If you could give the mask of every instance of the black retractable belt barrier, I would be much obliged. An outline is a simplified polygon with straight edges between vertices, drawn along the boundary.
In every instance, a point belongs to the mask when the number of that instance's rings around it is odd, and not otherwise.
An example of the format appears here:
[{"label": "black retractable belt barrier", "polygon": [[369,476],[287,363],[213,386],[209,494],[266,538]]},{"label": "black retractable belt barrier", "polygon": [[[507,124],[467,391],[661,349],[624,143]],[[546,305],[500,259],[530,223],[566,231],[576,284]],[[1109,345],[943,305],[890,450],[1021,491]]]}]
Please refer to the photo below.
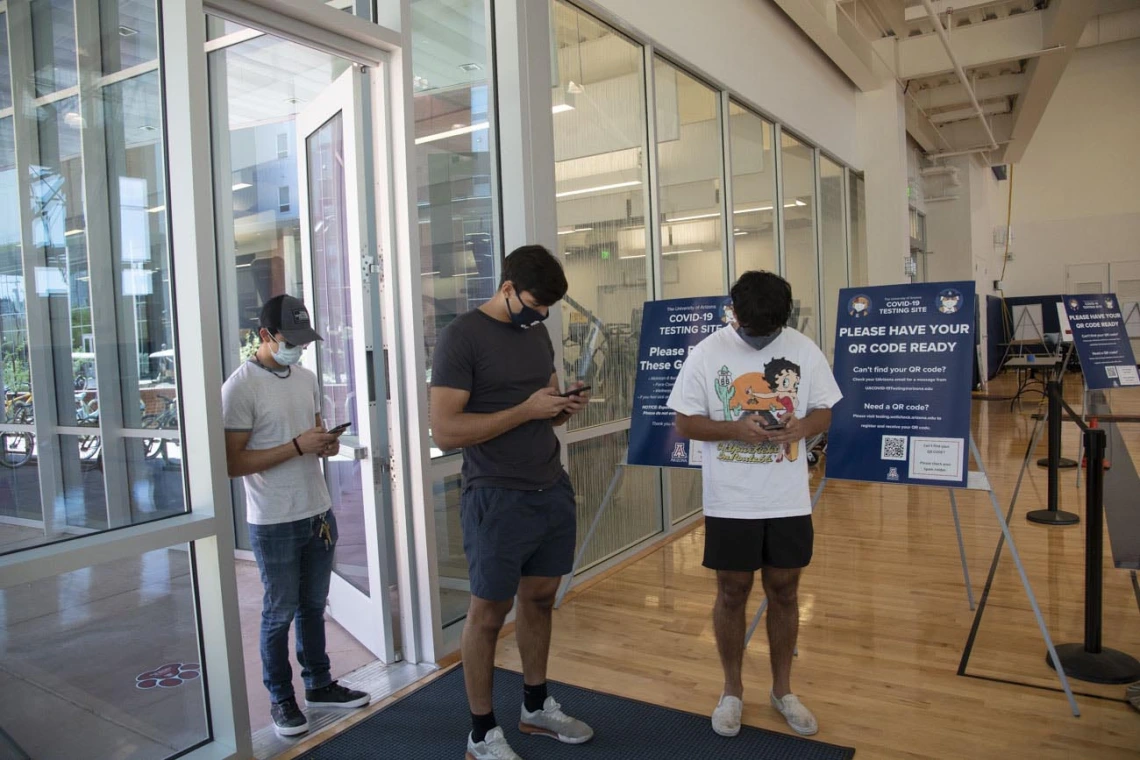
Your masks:
[{"label": "black retractable belt barrier", "polygon": [[1048,509],[1030,511],[1026,516],[1030,522],[1054,526],[1073,525],[1080,521],[1079,515],[1059,510],[1059,470],[1061,466],[1061,427],[1063,411],[1062,388],[1060,382],[1051,379],[1045,388],[1048,402],[1047,425],[1048,454],[1047,458],[1048,472]]}]

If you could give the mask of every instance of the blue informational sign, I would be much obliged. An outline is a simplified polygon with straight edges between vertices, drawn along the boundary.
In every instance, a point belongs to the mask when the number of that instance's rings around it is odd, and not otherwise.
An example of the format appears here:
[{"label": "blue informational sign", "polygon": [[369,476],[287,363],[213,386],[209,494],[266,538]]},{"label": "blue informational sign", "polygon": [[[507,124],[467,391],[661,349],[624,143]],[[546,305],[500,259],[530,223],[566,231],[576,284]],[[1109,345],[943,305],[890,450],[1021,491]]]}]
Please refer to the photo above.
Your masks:
[{"label": "blue informational sign", "polygon": [[1119,302],[1114,294],[1065,295],[1064,303],[1080,361],[1086,389],[1097,390],[1140,385],[1140,378]]},{"label": "blue informational sign", "polygon": [[628,464],[659,467],[697,468],[701,466],[701,444],[691,445],[690,440],[679,436],[674,426],[675,413],[666,404],[685,359],[697,344],[733,319],[730,297],[725,296],[676,299],[646,302],[644,306],[631,424]]},{"label": "blue informational sign", "polygon": [[834,479],[964,488],[967,482],[971,415],[971,387],[974,357],[974,282],[962,281],[843,289],[839,297],[833,371],[844,397],[835,408],[828,436],[826,476]]}]

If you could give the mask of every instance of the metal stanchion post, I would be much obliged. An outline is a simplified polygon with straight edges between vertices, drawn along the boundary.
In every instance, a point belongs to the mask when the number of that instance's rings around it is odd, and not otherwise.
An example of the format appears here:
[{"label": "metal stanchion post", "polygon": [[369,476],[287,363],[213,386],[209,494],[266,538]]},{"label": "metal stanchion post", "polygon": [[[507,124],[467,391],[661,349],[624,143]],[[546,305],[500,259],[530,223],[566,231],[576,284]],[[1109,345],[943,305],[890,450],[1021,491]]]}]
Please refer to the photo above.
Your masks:
[{"label": "metal stanchion post", "polygon": [[1049,381],[1046,390],[1048,402],[1047,421],[1048,453],[1048,509],[1030,511],[1026,518],[1031,522],[1054,526],[1077,524],[1080,520],[1079,515],[1059,510],[1059,478],[1061,439],[1062,407],[1061,384],[1056,381]]},{"label": "metal stanchion post", "polygon": [[1140,680],[1140,661],[1125,653],[1102,647],[1103,520],[1104,476],[1104,461],[1106,449],[1106,435],[1103,429],[1087,429],[1084,435],[1088,464],[1086,492],[1085,616],[1084,643],[1062,644],[1055,648],[1065,673],[1079,680],[1105,684],[1122,684]]}]

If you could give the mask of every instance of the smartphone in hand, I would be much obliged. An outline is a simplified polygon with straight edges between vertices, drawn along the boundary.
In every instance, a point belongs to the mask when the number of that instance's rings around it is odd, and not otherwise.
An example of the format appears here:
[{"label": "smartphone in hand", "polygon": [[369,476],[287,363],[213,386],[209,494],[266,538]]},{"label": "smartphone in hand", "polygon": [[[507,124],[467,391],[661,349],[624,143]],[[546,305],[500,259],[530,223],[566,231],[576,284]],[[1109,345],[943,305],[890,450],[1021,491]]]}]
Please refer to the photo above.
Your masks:
[{"label": "smartphone in hand", "polygon": [[563,398],[568,398],[572,396],[579,395],[585,392],[590,390],[592,386],[588,385],[585,386],[571,389],[563,393],[560,393],[559,396]]},{"label": "smartphone in hand", "polygon": [[767,410],[757,410],[752,413],[761,418],[762,427],[766,430],[772,431],[785,429],[785,423],[779,421],[771,411]]},{"label": "smartphone in hand", "polygon": [[351,427],[351,422],[346,422],[333,428],[326,431],[327,434],[334,435],[339,435],[348,430],[349,427]]}]

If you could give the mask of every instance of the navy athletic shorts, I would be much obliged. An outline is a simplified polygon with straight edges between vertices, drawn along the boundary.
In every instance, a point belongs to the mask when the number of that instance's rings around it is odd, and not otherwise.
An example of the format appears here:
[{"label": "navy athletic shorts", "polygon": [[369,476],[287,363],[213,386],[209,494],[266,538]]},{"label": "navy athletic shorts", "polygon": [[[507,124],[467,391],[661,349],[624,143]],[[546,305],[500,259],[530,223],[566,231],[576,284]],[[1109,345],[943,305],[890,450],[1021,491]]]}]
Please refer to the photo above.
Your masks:
[{"label": "navy athletic shorts", "polygon": [[474,596],[491,601],[513,600],[523,576],[557,577],[569,573],[572,568],[577,535],[575,495],[569,478],[565,473],[556,484],[547,489],[531,491],[492,487],[474,487],[466,490],[461,497],[461,515],[464,551],[468,561],[471,592]]}]

